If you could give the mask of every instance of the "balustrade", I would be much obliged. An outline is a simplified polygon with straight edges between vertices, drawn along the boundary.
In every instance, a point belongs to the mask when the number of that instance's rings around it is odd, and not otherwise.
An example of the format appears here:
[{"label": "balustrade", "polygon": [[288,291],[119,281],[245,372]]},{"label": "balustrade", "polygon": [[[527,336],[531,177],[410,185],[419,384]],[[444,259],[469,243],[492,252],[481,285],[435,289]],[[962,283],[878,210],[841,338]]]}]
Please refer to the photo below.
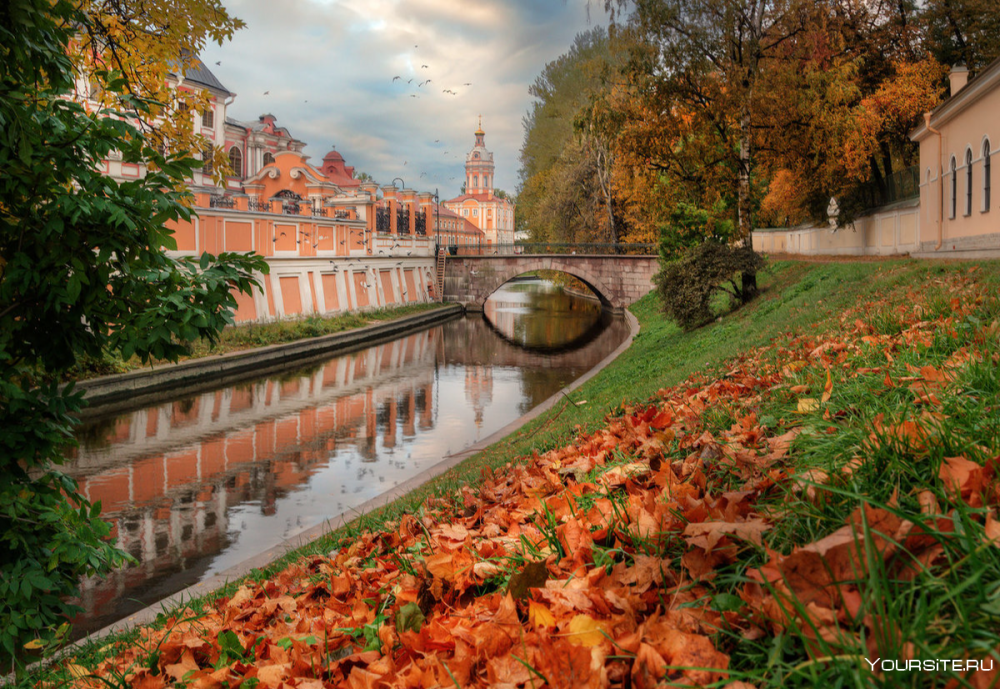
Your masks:
[{"label": "balustrade", "polygon": [[389,208],[382,206],[376,209],[376,231],[380,234],[389,234],[391,231],[391,218]]},{"label": "balustrade", "polygon": [[258,197],[250,197],[248,201],[248,211],[265,212],[271,212],[271,202],[269,201],[262,200]]},{"label": "balustrade", "polygon": [[225,196],[211,195],[209,198],[209,207],[214,208],[234,209],[237,206],[234,198]]},{"label": "balustrade", "polygon": [[397,208],[397,234],[402,235],[406,235],[410,234],[409,217],[408,209],[405,206],[401,205]]}]

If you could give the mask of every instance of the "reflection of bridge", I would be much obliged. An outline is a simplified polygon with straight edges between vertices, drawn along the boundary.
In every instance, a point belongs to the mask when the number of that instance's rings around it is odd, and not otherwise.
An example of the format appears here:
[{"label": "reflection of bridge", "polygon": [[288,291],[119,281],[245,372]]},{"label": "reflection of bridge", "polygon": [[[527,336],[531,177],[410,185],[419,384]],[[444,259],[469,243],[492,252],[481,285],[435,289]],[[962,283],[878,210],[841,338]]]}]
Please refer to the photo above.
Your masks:
[{"label": "reflection of bridge", "polygon": [[[658,271],[658,257],[653,255],[578,254],[572,252],[571,245],[562,245],[562,254],[513,254],[499,250],[493,255],[468,255],[448,256],[445,263],[443,296],[445,301],[464,303],[468,307],[481,308],[490,295],[502,285],[518,275],[534,270],[556,270],[574,276],[586,284],[597,296],[604,306],[622,310],[653,289],[652,277]],[[583,244],[582,249],[590,248]]]}]

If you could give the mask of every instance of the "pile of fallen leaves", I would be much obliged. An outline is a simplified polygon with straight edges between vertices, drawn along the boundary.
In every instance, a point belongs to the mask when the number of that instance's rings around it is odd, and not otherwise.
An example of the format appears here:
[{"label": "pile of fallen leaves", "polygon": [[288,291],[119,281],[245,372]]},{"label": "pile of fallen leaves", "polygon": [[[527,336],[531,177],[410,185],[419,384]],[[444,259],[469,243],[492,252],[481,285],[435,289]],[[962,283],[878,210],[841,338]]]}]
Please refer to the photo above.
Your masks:
[{"label": "pile of fallen leaves", "polygon": [[[420,512],[356,538],[328,556],[305,558],[262,584],[247,584],[188,619],[175,618],[95,669],[94,674],[145,689],[169,686],[269,688],[486,686],[569,687],[653,687],[663,683],[749,687],[729,677],[730,653],[739,639],[760,639],[792,627],[816,644],[812,657],[866,639],[874,658],[879,657],[878,639],[892,638],[886,620],[860,611],[864,573],[874,556],[901,578],[934,566],[943,551],[940,538],[889,508],[862,504],[844,524],[821,539],[772,551],[767,539],[785,514],[824,499],[824,492],[857,471],[870,451],[897,442],[917,453],[934,429],[936,409],[957,371],[983,354],[972,348],[959,348],[943,366],[915,368],[904,379],[890,377],[894,353],[928,344],[984,300],[973,275],[961,275],[946,286],[954,296],[950,314],[924,320],[918,295],[893,315],[902,321],[896,333],[878,334],[871,324],[886,308],[858,307],[832,335],[790,336],[748,353],[714,376],[697,375],[648,402],[629,407],[569,445],[493,471],[452,499],[426,502]],[[834,472],[796,466],[794,449],[810,415],[836,434],[839,413],[830,403],[835,381],[875,375],[882,386],[909,386],[924,416],[903,421],[880,417],[853,459]],[[976,506],[1000,505],[995,463],[953,457],[941,464],[940,477],[952,499]],[[777,423],[762,424],[756,411],[776,394],[794,400],[794,411]],[[733,593],[720,593],[715,576],[741,560],[751,563]],[[948,531],[947,507],[931,493],[919,498],[927,516],[941,515],[940,530]],[[736,419],[727,430],[708,430],[721,409]],[[982,526],[1000,543],[1000,527],[991,509]],[[873,346],[884,355],[885,368],[870,365]],[[997,336],[996,323],[982,325],[981,339]],[[83,678],[77,682],[98,687],[98,680]]]}]

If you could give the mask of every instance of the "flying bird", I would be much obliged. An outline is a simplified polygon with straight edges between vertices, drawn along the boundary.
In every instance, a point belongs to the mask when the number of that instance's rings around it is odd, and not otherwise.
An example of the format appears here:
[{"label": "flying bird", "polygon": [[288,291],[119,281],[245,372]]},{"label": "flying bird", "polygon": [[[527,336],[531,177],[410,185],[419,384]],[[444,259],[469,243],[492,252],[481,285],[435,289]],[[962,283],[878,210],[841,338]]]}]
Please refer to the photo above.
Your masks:
[{"label": "flying bird", "polygon": [[421,65],[421,68],[428,68],[429,66],[425,64]]},{"label": "flying bird", "polygon": [[401,79],[401,77],[397,75],[398,76],[394,76],[392,80],[393,82],[399,79]]},{"label": "flying bird", "polygon": [[437,143],[441,140],[435,140],[435,143]]},{"label": "flying bird", "polygon": [[266,91],[262,94],[265,95],[269,95],[269,91]]},{"label": "flying bird", "polygon": [[414,78],[412,78],[407,81],[407,84],[412,83],[412,82]]},{"label": "flying bird", "polygon": [[465,83],[462,85],[467,86],[471,86],[471,83]]},{"label": "flying bird", "polygon": [[419,98],[420,97],[416,94],[410,94],[410,97],[417,98]]},{"label": "flying bird", "polygon": [[217,61],[215,64],[218,66],[221,66],[221,61]]}]

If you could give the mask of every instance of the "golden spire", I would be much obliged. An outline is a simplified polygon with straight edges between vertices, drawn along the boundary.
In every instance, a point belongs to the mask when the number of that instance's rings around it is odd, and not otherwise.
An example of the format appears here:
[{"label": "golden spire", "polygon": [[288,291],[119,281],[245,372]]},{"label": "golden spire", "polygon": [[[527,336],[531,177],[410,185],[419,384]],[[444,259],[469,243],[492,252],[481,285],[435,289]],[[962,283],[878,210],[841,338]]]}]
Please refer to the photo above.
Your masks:
[{"label": "golden spire", "polygon": [[483,135],[486,133],[482,130],[482,126],[481,122],[482,120],[482,116],[480,113],[479,118],[479,125],[475,133],[477,135]]}]

